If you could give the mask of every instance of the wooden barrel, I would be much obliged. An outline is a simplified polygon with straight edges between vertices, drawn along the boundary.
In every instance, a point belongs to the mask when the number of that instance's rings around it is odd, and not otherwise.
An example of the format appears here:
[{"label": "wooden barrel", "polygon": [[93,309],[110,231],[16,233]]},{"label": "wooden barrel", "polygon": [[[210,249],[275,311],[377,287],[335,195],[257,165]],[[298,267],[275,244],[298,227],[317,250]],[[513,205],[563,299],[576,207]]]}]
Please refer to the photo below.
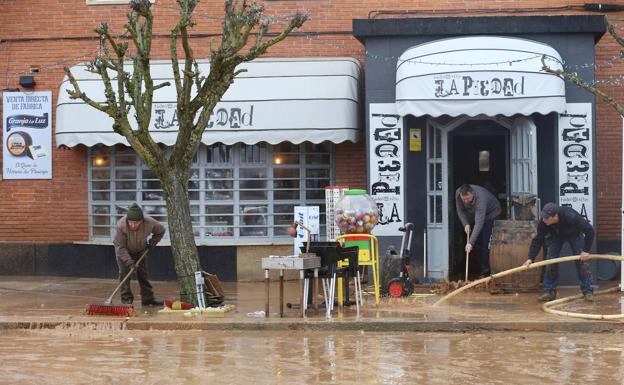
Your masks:
[{"label": "wooden barrel", "polygon": [[[537,221],[523,221],[499,220],[494,223],[492,234],[490,252],[490,265],[492,273],[497,273],[517,267],[521,265],[526,261],[531,241],[535,235],[537,230]],[[524,291],[535,291],[539,290],[541,277],[541,269],[530,270],[495,279],[496,284],[505,291],[513,292]],[[540,251],[535,261],[543,260],[543,251]]]}]

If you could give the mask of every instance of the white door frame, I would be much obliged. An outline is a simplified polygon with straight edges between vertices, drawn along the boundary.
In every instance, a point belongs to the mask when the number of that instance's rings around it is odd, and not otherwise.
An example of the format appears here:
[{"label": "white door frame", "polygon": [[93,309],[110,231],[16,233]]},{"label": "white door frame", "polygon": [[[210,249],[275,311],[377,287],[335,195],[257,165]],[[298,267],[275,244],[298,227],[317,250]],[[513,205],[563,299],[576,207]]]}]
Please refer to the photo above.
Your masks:
[{"label": "white door frame", "polygon": [[[427,275],[432,278],[447,278],[449,274],[449,221],[448,160],[448,133],[471,118],[466,116],[461,116],[445,124],[431,118],[427,119],[427,151],[426,155],[427,163],[427,256],[428,263],[427,268]],[[441,211],[437,210],[437,205],[441,206]],[[431,179],[437,174],[437,180]],[[437,130],[440,135],[435,135]]]},{"label": "white door frame", "polygon": [[[427,178],[426,182],[427,194],[426,204],[427,240],[426,239],[427,276],[432,278],[439,279],[448,277],[449,264],[448,233],[448,158],[447,134],[441,126],[431,119],[427,119],[426,144]],[[438,210],[439,205],[441,205],[441,210]]]},{"label": "white door frame", "polygon": [[[537,193],[537,174],[536,170],[537,162],[535,126],[530,117],[523,117],[515,119],[500,116],[494,117],[480,115],[473,117],[461,116],[444,123],[438,121],[434,118],[428,118],[426,123],[427,131],[426,139],[427,181],[427,251],[427,276],[433,278],[447,278],[449,273],[449,202],[455,199],[449,199],[448,172],[448,133],[468,121],[475,120],[492,120],[511,132],[517,131],[519,119],[528,119],[530,123],[522,122],[531,129],[532,137],[530,137],[530,172],[526,175],[530,177],[531,192]],[[436,199],[441,199],[441,213],[436,212]],[[435,146],[439,140],[440,147],[437,155]],[[434,175],[438,175],[438,180],[431,181]],[[515,139],[510,134],[510,141],[517,140],[522,136]],[[438,129],[440,136],[434,135]],[[511,148],[516,143],[511,143]]]},{"label": "white door frame", "polygon": [[510,141],[511,193],[526,192],[537,194],[537,185],[538,181],[537,176],[537,150],[536,127],[531,117],[521,116],[514,120],[509,128],[510,132]]}]

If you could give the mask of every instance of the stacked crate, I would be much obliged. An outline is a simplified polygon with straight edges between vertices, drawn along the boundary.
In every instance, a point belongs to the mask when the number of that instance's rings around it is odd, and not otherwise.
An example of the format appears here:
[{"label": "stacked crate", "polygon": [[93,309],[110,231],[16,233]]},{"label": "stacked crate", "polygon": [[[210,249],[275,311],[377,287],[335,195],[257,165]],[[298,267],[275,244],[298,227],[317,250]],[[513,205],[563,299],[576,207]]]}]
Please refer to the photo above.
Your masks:
[{"label": "stacked crate", "polygon": [[336,205],[347,189],[348,191],[348,186],[325,186],[326,212],[326,235],[327,241],[331,242],[335,241],[337,236],[340,235],[340,230],[335,220],[335,209]]}]

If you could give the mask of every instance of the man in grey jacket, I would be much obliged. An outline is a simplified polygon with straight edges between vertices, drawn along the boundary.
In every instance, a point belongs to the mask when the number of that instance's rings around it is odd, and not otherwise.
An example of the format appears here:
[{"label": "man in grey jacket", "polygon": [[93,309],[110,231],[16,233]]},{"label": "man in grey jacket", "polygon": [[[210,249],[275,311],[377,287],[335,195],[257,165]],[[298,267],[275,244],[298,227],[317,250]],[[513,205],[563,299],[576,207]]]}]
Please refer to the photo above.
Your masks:
[{"label": "man in grey jacket", "polygon": [[464,252],[469,253],[476,247],[478,254],[478,259],[480,266],[480,276],[486,276],[490,274],[490,265],[489,261],[490,253],[490,240],[494,221],[500,216],[501,212],[500,204],[496,197],[486,189],[480,186],[468,184],[464,184],[457,189],[455,194],[456,202],[456,211],[468,237]]},{"label": "man in grey jacket", "polygon": [[[129,208],[126,214],[116,223],[116,232],[113,239],[117,261],[119,268],[119,280],[121,281],[129,272],[135,266],[136,262],[147,248],[153,249],[156,245],[163,237],[165,233],[165,227],[150,216],[144,215],[140,207],[134,202]],[[163,301],[155,299],[152,287],[149,281],[146,256],[136,267],[137,280],[140,286],[141,298],[142,305],[148,305],[163,306]],[[131,304],[134,298],[130,285],[130,278],[121,286],[121,299],[124,304]],[[147,238],[151,235],[150,239]]]}]

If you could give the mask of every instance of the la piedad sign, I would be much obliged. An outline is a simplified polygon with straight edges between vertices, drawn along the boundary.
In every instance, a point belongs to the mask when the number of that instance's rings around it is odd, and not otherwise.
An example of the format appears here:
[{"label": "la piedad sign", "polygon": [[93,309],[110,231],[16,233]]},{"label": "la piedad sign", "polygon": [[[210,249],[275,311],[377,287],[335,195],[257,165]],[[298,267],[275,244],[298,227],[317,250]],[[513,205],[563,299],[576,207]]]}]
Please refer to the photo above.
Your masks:
[{"label": "la piedad sign", "polygon": [[[254,126],[254,104],[243,103],[234,107],[224,107],[218,106],[214,109],[206,126],[207,129],[216,128],[233,129],[250,128]],[[177,112],[177,105],[174,103],[154,103],[154,118],[152,127],[156,130],[161,131],[171,129],[176,132],[179,127],[179,122]]]},{"label": "la piedad sign", "polygon": [[559,115],[559,127],[558,131],[559,145],[559,205],[573,208],[593,224],[594,220],[593,206],[594,202],[593,193],[593,130],[592,103],[567,103],[565,112]]},{"label": "la piedad sign", "polygon": [[377,236],[396,236],[399,232],[399,228],[403,226],[404,201],[403,195],[404,190],[403,181],[404,165],[403,152],[403,118],[397,115],[395,105],[391,103],[372,103],[370,107],[370,113],[369,120],[370,124],[369,145],[370,168],[369,179],[370,183],[369,190],[370,195],[377,205],[379,213],[379,220],[372,233]]},{"label": "la piedad sign", "polygon": [[437,98],[465,98],[469,97],[488,98],[506,98],[521,97],[525,96],[525,76],[509,74],[503,77],[487,74],[479,76],[463,74],[447,75],[437,75],[433,77],[434,85],[434,96]]}]

